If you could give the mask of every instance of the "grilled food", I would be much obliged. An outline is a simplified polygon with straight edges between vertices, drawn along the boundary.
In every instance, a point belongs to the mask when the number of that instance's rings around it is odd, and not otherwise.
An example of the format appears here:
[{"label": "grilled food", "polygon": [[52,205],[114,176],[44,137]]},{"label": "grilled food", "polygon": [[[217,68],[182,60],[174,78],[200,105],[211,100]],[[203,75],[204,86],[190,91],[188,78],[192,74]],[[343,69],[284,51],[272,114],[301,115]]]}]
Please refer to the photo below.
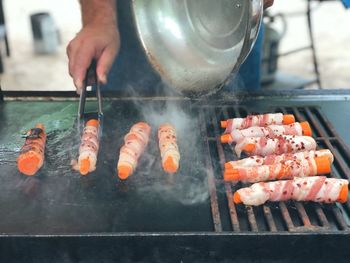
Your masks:
[{"label": "grilled food", "polygon": [[28,131],[25,137],[26,137],[25,143],[21,148],[19,157],[17,159],[17,163],[19,171],[24,174],[30,176],[34,175],[42,166],[44,161],[44,156],[46,140],[46,136],[45,129],[43,124],[37,124],[34,128]]},{"label": "grilled food", "polygon": [[165,172],[170,173],[176,173],[179,167],[180,155],[177,143],[177,139],[176,134],[175,127],[170,124],[163,124],[159,127],[158,132],[159,145],[162,161],[162,165]]},{"label": "grilled food", "polygon": [[294,115],[289,115],[291,114],[284,115],[281,113],[268,113],[270,114],[253,115],[249,115],[245,118],[237,118],[229,119],[225,121],[221,121],[221,127],[226,129],[224,133],[226,134],[230,134],[233,130],[242,129],[246,129],[250,127],[256,126],[265,127],[263,126],[276,125],[287,125],[295,122],[295,120]]},{"label": "grilled food", "polygon": [[224,176],[225,181],[237,181],[248,182],[252,183],[266,181],[285,179],[291,179],[295,177],[304,177],[313,176],[317,175],[330,173],[331,169],[331,163],[327,156],[322,156],[318,157],[298,160],[296,159],[287,160],[283,162],[275,164],[269,165],[265,165],[246,167],[235,167],[235,168],[226,170]]},{"label": "grilled food", "polygon": [[273,154],[293,153],[301,151],[308,151],[315,150],[317,145],[315,140],[311,137],[307,136],[300,136],[284,135],[273,138],[265,137],[247,137],[242,140],[236,144],[235,149],[236,155],[240,156],[242,151],[246,153],[248,156],[255,155],[265,156]]},{"label": "grilled food", "polygon": [[333,163],[334,157],[330,150],[326,149],[315,151],[305,151],[294,153],[289,153],[278,155],[269,155],[265,157],[259,156],[253,156],[236,161],[232,161],[225,163],[225,169],[228,170],[234,169],[239,166],[242,167],[246,167],[264,165],[273,165],[283,163],[288,160],[301,160],[318,157],[323,156],[327,156],[330,163]]},{"label": "grilled food", "polygon": [[92,172],[96,169],[96,165],[99,146],[99,140],[98,136],[99,130],[99,121],[95,119],[92,119],[86,122],[81,138],[81,142],[79,150],[79,155],[78,162],[73,163],[73,169],[79,171],[81,175],[86,175],[90,172]]},{"label": "grilled food", "polygon": [[262,137],[267,136],[265,137],[273,138],[277,136],[286,135],[307,136],[311,136],[312,132],[310,126],[308,122],[297,122],[287,125],[272,125],[264,127],[251,127],[246,129],[240,130],[233,130],[231,133],[222,135],[221,140],[222,143],[228,143],[237,142],[247,137]]},{"label": "grilled food", "polygon": [[135,170],[139,159],[148,143],[150,134],[151,132],[151,128],[148,124],[143,122],[139,122],[131,127],[130,131],[124,138],[125,144],[121,147],[120,152],[119,160],[117,165],[118,175],[120,179],[127,179]]},{"label": "grilled food", "polygon": [[347,201],[348,197],[348,181],[343,179],[328,178],[324,176],[314,176],[316,177],[296,178],[292,180],[285,180],[263,183],[256,183],[249,187],[240,189],[235,192],[233,200],[237,204],[242,203],[248,205],[255,205],[255,206],[263,204],[267,201],[284,201],[288,200],[321,202],[328,203],[339,202],[343,203]]}]

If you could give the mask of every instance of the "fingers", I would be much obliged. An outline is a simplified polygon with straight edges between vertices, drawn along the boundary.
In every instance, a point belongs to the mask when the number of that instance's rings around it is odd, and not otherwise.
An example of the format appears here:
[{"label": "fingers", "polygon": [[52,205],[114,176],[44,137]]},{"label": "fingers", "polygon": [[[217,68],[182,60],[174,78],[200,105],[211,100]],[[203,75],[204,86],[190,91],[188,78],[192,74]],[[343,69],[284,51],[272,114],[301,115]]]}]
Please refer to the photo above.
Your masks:
[{"label": "fingers", "polygon": [[84,27],[70,43],[67,48],[67,53],[69,60],[69,72],[73,79],[78,95],[83,86],[86,73],[87,70],[90,65],[93,58],[97,59],[97,68],[96,68],[98,80],[104,84],[107,84],[107,75],[119,50],[120,44],[120,38],[118,30],[112,22],[109,26],[103,25],[103,28],[97,24]]},{"label": "fingers", "polygon": [[103,51],[101,55],[98,60],[97,67],[96,71],[98,79],[101,83],[106,84],[107,84],[107,77],[109,70],[110,70],[115,58],[118,51],[118,48],[117,48],[112,45],[108,45]]},{"label": "fingers", "polygon": [[69,74],[72,76],[74,84],[77,89],[78,95],[83,86],[83,82],[85,78],[86,72],[91,62],[95,55],[95,51],[93,47],[89,45],[85,45],[73,41],[69,45],[67,49],[67,53],[69,60]]}]

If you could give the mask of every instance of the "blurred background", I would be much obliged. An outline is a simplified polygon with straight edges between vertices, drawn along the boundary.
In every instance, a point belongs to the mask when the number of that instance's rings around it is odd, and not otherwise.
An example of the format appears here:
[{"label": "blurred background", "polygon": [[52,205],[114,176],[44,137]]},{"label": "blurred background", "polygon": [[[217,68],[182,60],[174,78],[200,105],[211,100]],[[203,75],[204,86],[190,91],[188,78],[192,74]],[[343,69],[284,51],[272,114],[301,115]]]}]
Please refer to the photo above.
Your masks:
[{"label": "blurred background", "polygon": [[[350,88],[350,36],[349,32],[350,18],[350,13],[339,0],[327,1],[311,1],[310,5],[308,0],[275,0],[274,6],[265,13],[265,33],[264,56],[262,64],[263,79],[263,89],[298,89],[302,88],[311,89],[321,88],[328,89]],[[67,45],[79,30],[81,26],[80,17],[80,10],[78,0],[62,0],[58,1],[36,0],[0,0],[3,11],[0,21],[0,51],[1,55],[0,70],[1,89],[6,90],[75,90],[68,72],[68,61],[65,50]],[[44,33],[48,35],[50,40],[50,49],[44,46],[34,42],[34,36],[39,37],[41,33],[36,30],[39,25],[43,26]],[[311,17],[314,41],[312,44],[308,17]],[[39,16],[33,17],[31,23],[31,15],[41,13]]]}]

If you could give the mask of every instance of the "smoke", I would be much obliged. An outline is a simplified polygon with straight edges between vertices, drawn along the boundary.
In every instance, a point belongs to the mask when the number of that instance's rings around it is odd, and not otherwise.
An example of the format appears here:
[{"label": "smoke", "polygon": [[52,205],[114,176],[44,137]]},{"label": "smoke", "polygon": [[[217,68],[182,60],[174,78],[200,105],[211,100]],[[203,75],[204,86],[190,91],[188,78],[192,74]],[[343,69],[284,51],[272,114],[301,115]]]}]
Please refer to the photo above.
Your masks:
[{"label": "smoke", "polygon": [[48,133],[45,154],[46,158],[44,163],[47,176],[72,176],[72,170],[70,164],[72,160],[77,158],[80,142],[80,135],[77,131],[77,127],[73,127],[67,130],[59,131],[53,131]]},{"label": "smoke", "polygon": [[[190,100],[182,99],[178,99],[170,96],[165,100],[159,100],[155,99],[147,101],[135,99],[132,104],[141,115],[142,120],[148,123],[152,128],[152,135],[148,146],[139,161],[137,172],[136,176],[147,179],[141,179],[143,183],[137,186],[139,194],[145,194],[159,196],[160,198],[178,202],[184,205],[194,205],[192,204],[207,202],[209,195],[207,184],[207,178],[203,160],[200,160],[203,156],[201,148],[202,140],[199,127],[198,118],[189,110],[193,105]],[[163,170],[161,164],[161,160],[157,134],[158,128],[162,123],[170,123],[175,127],[177,134],[177,141],[181,157],[180,162],[180,167],[177,173],[172,175],[166,174]],[[137,97],[138,93],[130,86],[127,91],[131,97]]]}]

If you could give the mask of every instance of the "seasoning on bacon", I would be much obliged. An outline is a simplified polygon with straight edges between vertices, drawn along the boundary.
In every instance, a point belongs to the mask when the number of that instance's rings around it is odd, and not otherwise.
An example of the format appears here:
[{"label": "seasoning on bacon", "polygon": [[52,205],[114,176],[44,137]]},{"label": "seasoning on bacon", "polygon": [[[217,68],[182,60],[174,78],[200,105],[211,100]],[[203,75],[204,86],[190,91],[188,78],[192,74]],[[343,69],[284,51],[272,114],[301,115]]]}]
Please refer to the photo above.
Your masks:
[{"label": "seasoning on bacon", "polygon": [[288,114],[284,115],[281,113],[267,113],[269,114],[253,115],[249,115],[245,118],[236,118],[230,119],[223,121],[221,121],[221,127],[226,129],[224,133],[230,134],[233,130],[242,129],[246,129],[250,127],[256,126],[265,127],[263,126],[276,125],[287,125],[295,122],[295,118],[294,115]]},{"label": "seasoning on bacon", "polygon": [[79,154],[78,161],[73,161],[72,164],[73,169],[79,171],[81,175],[86,175],[91,172],[92,172],[96,169],[96,165],[99,146],[99,140],[98,136],[99,132],[99,121],[95,119],[90,119],[92,120],[87,121],[84,128],[81,138],[81,143],[79,149]]},{"label": "seasoning on bacon", "polygon": [[348,199],[348,181],[343,179],[328,178],[324,176],[313,176],[315,177],[295,178],[292,180],[284,180],[272,182],[256,183],[250,186],[251,187],[242,188],[235,192],[233,199],[236,204],[242,203],[246,205],[253,205],[255,206],[263,204],[267,201],[285,201],[289,200],[304,201],[308,201],[330,203],[338,202],[345,203]]},{"label": "seasoning on bacon", "polygon": [[239,181],[252,183],[266,181],[286,179],[292,179],[295,177],[304,177],[313,176],[317,175],[330,173],[331,169],[331,164],[327,156],[320,156],[320,157],[298,160],[287,160],[281,163],[269,165],[265,165],[246,167],[236,167],[233,169],[229,169],[225,171],[224,176],[225,181]]},{"label": "seasoning on bacon", "polygon": [[269,138],[268,136],[264,137],[247,137],[242,140],[236,144],[235,149],[236,154],[240,157],[242,151],[246,153],[249,156],[256,155],[265,156],[273,154],[293,153],[303,151],[307,151],[316,150],[317,145],[315,140],[311,137],[307,136],[300,136],[284,135],[279,137]]},{"label": "seasoning on bacon", "polygon": [[305,151],[294,153],[289,153],[278,155],[269,155],[265,157],[259,156],[253,156],[236,161],[232,161],[225,163],[225,169],[228,170],[234,169],[237,167],[246,167],[264,165],[273,165],[281,163],[285,163],[285,161],[290,160],[297,160],[301,161],[306,159],[324,156],[328,158],[330,163],[333,163],[334,158],[333,155],[329,149],[323,149],[316,151]]},{"label": "seasoning on bacon", "polygon": [[165,172],[172,174],[172,173],[176,173],[179,167],[180,155],[177,143],[177,138],[175,128],[173,125],[169,124],[161,124],[158,130],[158,134],[159,144],[162,161],[162,165]]},{"label": "seasoning on bacon", "polygon": [[272,138],[283,135],[309,136],[312,136],[312,131],[310,126],[308,122],[297,122],[287,125],[272,125],[264,127],[251,127],[246,129],[240,130],[234,130],[230,132],[232,133],[221,135],[221,143],[228,143],[237,142],[247,137],[264,137],[264,136]]},{"label": "seasoning on bacon", "polygon": [[31,129],[26,133],[25,138],[26,138],[25,143],[21,148],[19,157],[17,159],[17,165],[20,172],[28,176],[32,176],[36,174],[38,170],[42,167],[44,160],[44,156],[46,140],[47,135],[46,134],[44,125],[39,123],[34,127],[36,128]]},{"label": "seasoning on bacon", "polygon": [[148,144],[151,131],[151,127],[147,123],[143,122],[138,122],[132,126],[128,134],[125,135],[124,140],[124,144],[121,148],[118,162],[117,166],[118,174],[119,178],[124,180],[128,178],[135,170],[137,166],[138,161],[144,150]]}]

